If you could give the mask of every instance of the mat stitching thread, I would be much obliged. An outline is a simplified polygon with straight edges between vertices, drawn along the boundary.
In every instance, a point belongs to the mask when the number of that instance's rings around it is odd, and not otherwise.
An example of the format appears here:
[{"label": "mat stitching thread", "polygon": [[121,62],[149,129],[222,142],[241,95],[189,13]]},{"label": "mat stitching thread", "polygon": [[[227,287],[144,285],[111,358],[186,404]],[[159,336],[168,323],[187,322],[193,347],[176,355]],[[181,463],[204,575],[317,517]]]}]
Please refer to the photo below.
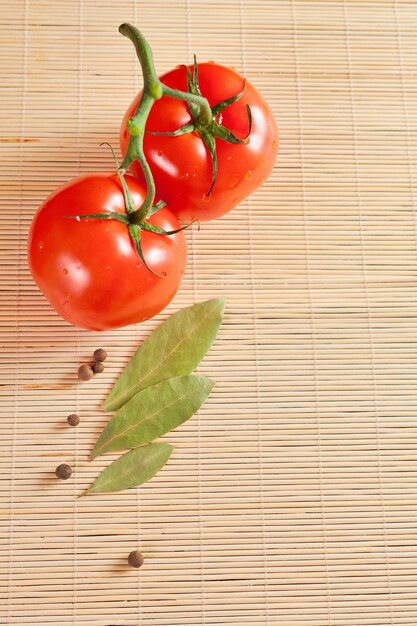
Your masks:
[{"label": "mat stitching thread", "polygon": [[[142,553],[142,547],[141,534],[142,530],[141,521],[141,492],[140,488],[136,488],[136,512],[137,534],[137,550]],[[138,625],[140,626],[142,617],[142,585],[141,576],[138,574],[136,583],[137,585],[137,601],[138,605],[137,609]],[[134,47],[132,51],[133,61],[134,91],[139,88],[139,69],[140,65]],[[133,0],[133,25],[137,26],[138,15],[137,14],[137,4],[136,0]],[[140,324],[135,324],[135,334],[137,341],[138,346],[141,340],[139,329]]]},{"label": "mat stitching thread", "polygon": [[[266,626],[270,623],[270,614],[267,559],[268,553],[266,543],[264,489],[263,474],[262,429],[261,416],[259,358],[258,343],[258,334],[257,319],[258,319],[256,295],[254,286],[255,282],[255,271],[253,257],[254,246],[253,242],[252,219],[252,206],[250,198],[246,198],[245,203],[247,207],[247,228],[249,247],[249,260],[251,295],[251,300],[253,311],[253,329],[254,345],[255,367],[256,401],[258,436],[258,450],[260,498],[261,533],[262,539],[263,563],[264,588],[265,598],[265,622]],[[244,76],[246,77],[247,67],[245,51],[246,47],[244,25],[244,18],[242,0],[239,0],[240,36],[242,67]]]},{"label": "mat stitching thread", "polygon": [[396,26],[398,59],[399,63],[401,91],[403,111],[405,124],[405,131],[407,159],[407,164],[409,180],[409,185],[414,221],[414,234],[416,249],[417,252],[417,225],[416,198],[414,188],[414,180],[412,168],[412,161],[410,141],[409,137],[410,121],[408,106],[405,94],[404,71],[404,66],[402,50],[402,33],[400,25],[400,21],[398,16],[397,1],[393,0],[393,6]]},{"label": "mat stitching thread", "polygon": [[[21,234],[22,228],[23,178],[24,144],[27,98],[28,40],[28,28],[29,0],[25,0],[24,9],[24,24],[23,28],[24,36],[22,67],[23,74],[20,136],[19,153],[20,191],[18,208],[18,242],[16,264],[17,272],[16,293],[16,338],[17,346],[20,346],[20,306],[21,284]],[[16,451],[18,407],[19,403],[18,398],[20,371],[20,350],[16,349],[15,372],[14,404],[13,417],[11,451],[10,507],[9,528],[9,543],[8,592],[8,601],[7,616],[8,624],[12,624],[12,586],[14,551],[14,515],[15,493]]]},{"label": "mat stitching thread", "polygon": [[[78,569],[78,548],[77,544],[78,536],[78,502],[77,497],[78,485],[77,474],[78,476],[79,446],[79,433],[77,427],[75,433],[74,451],[75,457],[75,464],[73,496],[73,577],[73,605],[72,620],[74,625],[76,625],[77,619],[77,601],[78,595],[77,591]],[[78,70],[78,91],[77,114],[77,137],[78,155],[77,166],[78,176],[81,172],[81,128],[83,97],[83,84],[82,80],[83,66],[83,0],[79,0],[78,12],[79,16]],[[77,330],[76,352],[77,356],[77,364],[80,360],[80,331]],[[79,385],[76,385],[75,397],[76,409],[77,415],[79,411]]]},{"label": "mat stitching thread", "polygon": [[306,205],[306,195],[304,183],[304,170],[303,120],[301,106],[301,91],[299,75],[299,62],[297,50],[298,45],[296,16],[294,0],[291,0],[291,10],[293,26],[294,60],[296,75],[297,112],[299,123],[299,151],[301,163],[300,171],[304,235],[306,256],[307,289],[310,312],[310,325],[313,360],[315,411],[317,430],[317,446],[318,452],[317,456],[321,513],[322,521],[322,535],[325,577],[327,619],[328,625],[332,626],[332,602],[330,586],[328,560],[328,548],[326,522],[326,508],[324,497],[323,471],[321,455],[322,446],[320,410],[320,396],[318,388],[318,379],[316,329],[313,294],[312,290],[310,266],[311,262],[310,251],[310,242],[308,232],[308,221]]},{"label": "mat stitching thread", "polygon": [[365,251],[364,242],[361,185],[357,156],[357,147],[356,112],[352,74],[352,66],[351,53],[349,41],[349,22],[345,0],[343,0],[343,8],[345,32],[346,52],[348,67],[350,102],[351,110],[355,181],[358,211],[358,218],[362,268],[365,298],[367,309],[368,332],[370,353],[372,370],[372,381],[374,402],[375,420],[375,435],[378,471],[378,478],[383,529],[386,572],[389,601],[390,619],[390,623],[394,625],[393,616],[392,591],[391,585],[390,562],[388,547],[387,532],[384,497],[384,492],[381,471],[382,464],[380,450],[380,438],[378,414],[378,393],[376,380],[375,367],[375,357],[372,324],[372,317],[370,297],[369,293]]},{"label": "mat stitching thread", "polygon": [[[198,410],[195,417],[197,421],[197,454],[198,458],[197,475],[198,520],[200,547],[200,570],[202,613],[201,611],[202,622],[202,626],[206,625],[206,609],[205,586],[205,566],[204,543],[203,516],[202,510],[201,469],[201,422],[200,413]],[[191,263],[192,271],[192,281],[193,303],[197,303],[197,287],[196,250],[195,229],[191,228],[191,243],[192,259]],[[187,57],[187,65],[190,61],[192,56],[191,43],[191,0],[186,0],[186,25]],[[195,373],[199,373],[198,366]]]}]

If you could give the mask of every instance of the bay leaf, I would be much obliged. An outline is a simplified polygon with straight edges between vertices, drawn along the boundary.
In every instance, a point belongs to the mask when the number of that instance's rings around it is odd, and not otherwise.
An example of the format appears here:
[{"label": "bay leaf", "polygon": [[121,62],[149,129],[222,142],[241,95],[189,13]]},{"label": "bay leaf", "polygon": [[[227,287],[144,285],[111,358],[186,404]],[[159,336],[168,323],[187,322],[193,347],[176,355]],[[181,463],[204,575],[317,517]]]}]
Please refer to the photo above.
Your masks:
[{"label": "bay leaf", "polygon": [[170,431],[186,421],[197,411],[207,398],[214,385],[213,381],[205,377],[193,375],[171,378],[160,382],[139,392],[118,410],[104,429],[91,454],[92,459],[106,452],[136,448],[152,441]]},{"label": "bay leaf", "polygon": [[166,464],[173,450],[173,446],[166,443],[154,443],[132,450],[128,452],[113,462],[106,468],[85,493],[88,494],[113,492],[131,488],[141,485],[149,480]]},{"label": "bay leaf", "polygon": [[104,409],[108,411],[118,409],[140,391],[163,380],[171,378],[190,374],[195,369],[210,347],[218,331],[222,319],[225,303],[224,298],[216,298],[182,309],[171,316],[157,328],[135,353],[118,379],[109,395],[103,404]]}]

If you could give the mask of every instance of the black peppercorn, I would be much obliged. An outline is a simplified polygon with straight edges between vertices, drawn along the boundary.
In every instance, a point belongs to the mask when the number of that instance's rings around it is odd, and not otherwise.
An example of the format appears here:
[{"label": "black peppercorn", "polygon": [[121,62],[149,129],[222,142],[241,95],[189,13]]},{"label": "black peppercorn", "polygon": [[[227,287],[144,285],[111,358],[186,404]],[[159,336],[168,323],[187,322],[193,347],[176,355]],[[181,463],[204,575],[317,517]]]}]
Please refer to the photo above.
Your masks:
[{"label": "black peppercorn", "polygon": [[100,348],[94,351],[93,356],[94,360],[100,362],[105,361],[107,357],[107,353],[104,349]]},{"label": "black peppercorn", "polygon": [[70,414],[67,418],[68,425],[73,427],[77,426],[80,422],[80,419],[78,415],[76,414]]},{"label": "black peppercorn", "polygon": [[144,560],[143,556],[139,551],[135,550],[130,553],[128,557],[128,562],[130,566],[136,568],[140,568],[143,564]]},{"label": "black peppercorn", "polygon": [[56,468],[55,473],[57,477],[58,478],[62,480],[66,480],[70,477],[72,473],[72,469],[69,465],[65,464],[61,464]]},{"label": "black peppercorn", "polygon": [[95,374],[100,373],[101,373],[104,371],[104,367],[103,363],[99,361],[95,361],[92,367],[93,370]]},{"label": "black peppercorn", "polygon": [[84,381],[90,380],[94,375],[94,374],[93,370],[91,366],[87,364],[82,364],[78,369],[78,379]]}]

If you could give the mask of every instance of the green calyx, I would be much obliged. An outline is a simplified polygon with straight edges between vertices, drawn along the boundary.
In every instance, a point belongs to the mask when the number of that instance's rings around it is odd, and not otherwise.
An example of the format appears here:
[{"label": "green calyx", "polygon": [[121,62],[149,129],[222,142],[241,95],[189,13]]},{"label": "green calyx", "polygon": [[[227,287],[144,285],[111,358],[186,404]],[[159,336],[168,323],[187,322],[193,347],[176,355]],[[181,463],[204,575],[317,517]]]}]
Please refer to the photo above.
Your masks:
[{"label": "green calyx", "polygon": [[[216,143],[215,139],[217,138],[232,144],[243,144],[247,142],[252,128],[252,117],[249,105],[246,105],[246,109],[248,118],[248,130],[247,134],[243,139],[239,139],[232,131],[216,121],[216,117],[221,113],[229,106],[240,99],[244,93],[246,85],[246,80],[243,87],[239,93],[222,101],[210,108],[210,116],[205,110],[203,115],[199,106],[193,101],[187,101],[188,108],[193,121],[184,125],[172,132],[167,132],[147,131],[151,134],[162,136],[170,136],[175,137],[195,131],[197,131],[204,143],[210,155],[212,164],[212,178],[210,187],[206,195],[210,195],[216,181],[218,169]],[[187,81],[188,93],[196,97],[203,97],[199,86],[198,67],[195,54],[194,56],[193,75],[187,66]]]},{"label": "green calyx", "polygon": [[105,213],[95,213],[72,216],[67,217],[71,219],[86,219],[111,220],[119,221],[127,226],[130,236],[138,255],[145,266],[151,273],[163,279],[163,277],[152,270],[146,262],[143,252],[141,238],[141,232],[145,231],[164,236],[170,236],[175,234],[190,227],[194,222],[183,227],[170,231],[163,229],[148,222],[146,219],[167,205],[162,200],[152,205],[145,218],[138,221],[138,211],[135,207],[128,187],[124,177],[124,173],[118,161],[112,146],[106,142],[99,145],[107,145],[110,149],[116,164],[118,176],[121,183],[125,204],[126,213],[114,212],[110,211]]}]

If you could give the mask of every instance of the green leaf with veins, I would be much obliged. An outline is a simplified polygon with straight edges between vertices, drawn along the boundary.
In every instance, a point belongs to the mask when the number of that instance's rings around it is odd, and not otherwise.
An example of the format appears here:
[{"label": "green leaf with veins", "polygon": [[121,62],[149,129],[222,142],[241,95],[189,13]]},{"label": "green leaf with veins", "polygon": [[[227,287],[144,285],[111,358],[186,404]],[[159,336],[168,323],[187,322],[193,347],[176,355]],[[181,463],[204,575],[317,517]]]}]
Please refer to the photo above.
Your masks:
[{"label": "green leaf with veins", "polygon": [[213,381],[205,377],[190,375],[164,380],[139,392],[118,410],[104,429],[91,454],[92,459],[106,452],[130,449],[138,447],[153,441],[180,425],[193,416],[207,398],[214,385]]},{"label": "green leaf with veins", "polygon": [[113,462],[106,468],[85,493],[87,494],[100,493],[106,493],[124,490],[138,486],[148,481],[165,465],[172,453],[173,449],[172,445],[165,443],[155,443],[134,449],[119,458]]},{"label": "green leaf with veins", "polygon": [[111,411],[122,406],[136,394],[142,390],[168,378],[189,375],[198,365],[212,344],[216,336],[222,320],[225,303],[224,298],[218,298],[193,305],[177,312],[171,316],[157,328],[135,353],[115,384],[109,395],[103,404],[104,410]]}]

